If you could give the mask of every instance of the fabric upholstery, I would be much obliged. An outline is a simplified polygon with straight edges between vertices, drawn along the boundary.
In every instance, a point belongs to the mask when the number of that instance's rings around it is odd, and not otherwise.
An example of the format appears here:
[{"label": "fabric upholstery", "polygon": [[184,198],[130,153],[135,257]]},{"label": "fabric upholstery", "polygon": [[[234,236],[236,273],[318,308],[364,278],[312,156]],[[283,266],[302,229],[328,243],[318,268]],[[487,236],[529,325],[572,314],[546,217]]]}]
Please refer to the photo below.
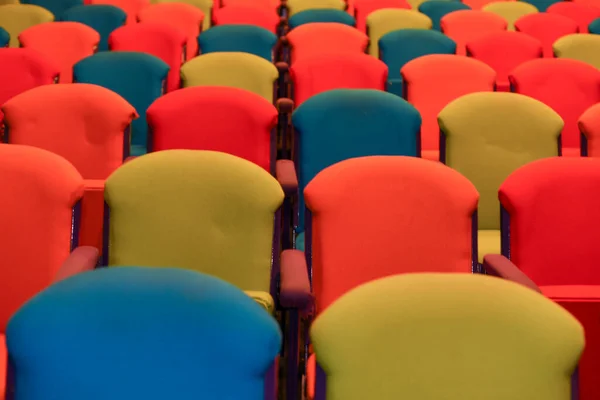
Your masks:
[{"label": "fabric upholstery", "polygon": [[290,18],[288,22],[290,29],[294,29],[302,25],[312,23],[338,23],[350,26],[355,26],[356,22],[354,18],[345,11],[334,9],[312,9],[297,13]]},{"label": "fabric upholstery", "polygon": [[180,88],[180,68],[185,60],[185,54],[184,50],[186,41],[186,37],[184,33],[174,27],[160,23],[145,23],[126,26],[116,30],[109,36],[109,46],[112,51],[134,51],[147,53],[157,57],[164,61],[170,68],[167,80],[167,92],[171,92]]},{"label": "fabric upholstery", "polygon": [[596,104],[587,109],[581,116],[578,121],[578,127],[581,133],[585,135],[587,143],[587,155],[591,157],[600,157],[600,105]]},{"label": "fabric upholstery", "polygon": [[[172,398],[175,390],[178,398],[247,399],[257,400],[265,398],[265,375],[276,359],[282,339],[277,322],[238,289],[216,278],[186,270],[166,268],[123,267],[96,270],[59,282],[28,303],[10,322],[7,335],[8,348],[15,365],[16,379],[16,397],[25,400],[46,400],[50,392],[62,400],[100,399],[129,400],[135,398],[154,400]],[[31,341],[33,331],[37,340]]]},{"label": "fabric upholstery", "polygon": [[34,147],[2,144],[0,148],[0,185],[2,192],[0,199],[0,249],[3,266],[0,270],[0,289],[3,293],[0,311],[0,332],[4,333],[9,318],[25,301],[51,283],[60,266],[68,257],[71,251],[72,221],[73,208],[83,195],[84,185],[82,177],[70,163],[58,155]]},{"label": "fabric upholstery", "polygon": [[[418,10],[422,3],[429,1],[433,1],[431,0],[407,0],[407,3],[410,5],[412,9]],[[442,0],[445,1],[459,2],[459,0]],[[435,1],[437,0],[432,0]]]},{"label": "fabric upholstery", "polygon": [[551,107],[560,115],[564,122],[564,126],[561,137],[563,155],[580,155],[580,133],[577,123],[579,117],[587,108],[600,101],[600,72],[594,67],[577,60],[561,59],[540,59],[525,63],[514,69],[510,75],[510,80],[514,91],[536,99]]},{"label": "fabric upholstery", "polygon": [[137,115],[135,109],[121,97],[115,93],[99,86],[87,84],[71,84],[69,85],[44,85],[15,96],[2,106],[6,123],[9,128],[9,143],[31,145],[49,150],[69,160],[86,179],[104,179],[113,171],[123,163],[123,133]]},{"label": "fabric upholstery", "polygon": [[186,45],[186,59],[189,60],[196,56],[198,52],[197,38],[200,33],[204,19],[210,19],[210,14],[205,15],[199,8],[192,5],[184,3],[157,3],[149,6],[141,10],[138,15],[138,20],[143,23],[152,22],[167,24],[180,30],[185,32],[187,38]]},{"label": "fabric upholstery", "polygon": [[78,22],[48,22],[31,27],[22,32],[19,36],[19,40],[23,48],[29,48],[36,51],[53,60],[60,68],[60,83],[72,83],[72,70],[75,63],[84,58],[93,54],[96,50],[100,40],[100,35],[93,28]]},{"label": "fabric upholstery", "polygon": [[4,334],[0,334],[0,393],[5,393],[6,389],[6,380],[8,369],[8,353],[6,347],[6,339]]},{"label": "fabric upholstery", "polygon": [[478,232],[478,259],[479,263],[483,263],[484,257],[489,254],[501,254],[501,234],[500,229],[493,229],[481,230],[481,228]]},{"label": "fabric upholstery", "polygon": [[571,377],[584,347],[584,332],[580,323],[563,308],[532,290],[508,281],[482,275],[448,274],[406,274],[370,282],[348,293],[316,319],[311,328],[311,339],[319,362],[327,374],[327,400],[392,399],[443,399],[529,400],[534,399],[571,400]]},{"label": "fabric upholstery", "polygon": [[600,18],[600,6],[591,3],[587,3],[570,1],[571,2],[558,2],[548,7],[547,12],[553,14],[557,14],[565,16],[577,22],[580,33],[588,33],[588,27],[591,22],[597,18]]},{"label": "fabric upholstery", "polygon": [[277,34],[277,29],[280,22],[280,18],[276,11],[271,9],[267,9],[254,5],[232,5],[220,8],[214,11],[214,18],[215,26],[224,25],[253,25],[266,29],[274,34]]},{"label": "fabric upholstery", "polygon": [[430,18],[416,11],[397,8],[399,9],[380,9],[369,14],[367,18],[367,23],[370,40],[369,54],[374,57],[379,58],[379,40],[386,34],[395,31],[405,29],[421,29],[428,30],[432,28],[432,22]]},{"label": "fabric upholstery", "polygon": [[288,10],[288,14],[290,17],[298,13],[306,10],[319,9],[330,9],[345,10],[346,6],[345,1],[341,0],[289,0],[285,3]]},{"label": "fabric upholstery", "polygon": [[410,11],[411,7],[406,0],[353,0],[354,14],[356,21],[356,29],[362,32],[367,32],[367,19],[370,14],[378,10],[385,9],[406,9]]},{"label": "fabric upholstery", "polygon": [[521,1],[495,1],[488,4],[481,9],[484,11],[495,13],[505,19],[508,23],[508,30],[513,31],[515,21],[524,16],[538,12],[538,10],[534,5]]},{"label": "fabric upholstery", "polygon": [[[482,10],[484,7],[491,3],[497,1],[495,0],[463,0],[464,3],[470,7],[470,9],[478,11]],[[516,1],[514,0],[507,0],[510,1]]]},{"label": "fabric upholstery", "polygon": [[[338,89],[321,93],[304,102],[293,114],[292,123],[298,135],[299,144],[298,174],[300,194],[307,184],[322,170],[336,163],[350,158],[374,155],[398,155],[417,156],[421,118],[417,110],[402,99],[382,91],[363,89]],[[299,210],[298,233],[304,230],[304,198],[299,196]]]},{"label": "fabric upholstery", "polygon": [[252,54],[237,52],[219,52],[201,55],[186,63],[181,68],[181,75],[184,87],[201,86],[221,86],[234,87],[250,91],[264,98],[270,102],[274,103],[274,85],[279,75],[277,68],[270,62],[261,57]]},{"label": "fabric upholstery", "polygon": [[482,62],[475,59],[453,55],[437,55],[427,55],[410,61],[402,68],[401,73],[403,79],[405,98],[419,110],[423,119],[421,139],[422,156],[432,160],[439,160],[439,128],[437,122],[438,113],[449,103],[453,100],[469,93],[488,91],[493,91],[496,77],[494,70]]},{"label": "fabric upholstery", "polygon": [[588,26],[588,29],[589,33],[596,34],[600,34],[600,18],[596,18],[598,19],[594,19]]},{"label": "fabric upholstery", "polygon": [[543,57],[543,49],[541,44],[538,40],[523,33],[515,32],[502,31],[495,32],[467,43],[466,49],[468,54],[472,57],[485,63],[494,69],[497,75],[496,82],[496,91],[511,91],[509,79],[509,73],[522,64],[528,61]]},{"label": "fabric upholstery", "polygon": [[4,28],[0,27],[0,47],[5,48],[3,47],[8,47],[10,40],[10,35]]},{"label": "fabric upholstery", "polygon": [[[165,80],[169,71],[169,66],[157,57],[139,52],[102,52],[81,61],[74,66],[74,78],[76,82],[95,84],[111,90],[119,95],[135,108],[140,117],[133,121],[131,132],[131,148],[140,149],[142,154],[146,153],[147,141],[147,134],[146,109],[162,94]],[[140,155],[140,150],[137,150],[134,155]]]},{"label": "fabric upholstery", "polygon": [[452,101],[440,112],[438,120],[441,131],[446,137],[446,164],[464,175],[475,185],[481,196],[478,209],[479,229],[486,230],[496,230],[500,228],[500,219],[497,192],[502,183],[516,168],[538,159],[558,155],[558,138],[563,127],[563,122],[559,115],[546,105],[530,97],[513,93],[473,93]]},{"label": "fabric upholstery", "polygon": [[441,31],[440,20],[447,14],[451,13],[455,11],[464,10],[470,10],[470,7],[462,3],[457,1],[437,0],[429,0],[420,4],[418,7],[419,12],[423,13],[431,19],[433,24],[432,29],[439,31]]},{"label": "fabric upholstery", "polygon": [[348,25],[339,23],[332,23],[314,22],[316,23],[304,24],[294,29],[285,36],[291,48],[291,63],[306,58],[334,53],[364,53],[367,47],[369,40],[367,35]]},{"label": "fabric upholstery", "polygon": [[478,194],[473,185],[463,176],[442,164],[413,157],[376,156],[350,159],[336,164],[320,172],[307,186],[304,192],[306,203],[312,214],[312,283],[318,312],[322,312],[348,290],[371,280],[399,273],[420,272],[455,272],[472,273],[472,217],[477,207]]},{"label": "fabric upholstery", "polygon": [[57,20],[61,20],[64,13],[68,10],[73,7],[80,6],[84,4],[84,0],[62,0],[58,1],[52,0],[20,0],[22,4],[30,4],[39,6],[44,8],[49,11],[55,16]]},{"label": "fabric upholstery", "polygon": [[62,14],[62,20],[82,23],[96,30],[100,35],[100,40],[98,47],[98,51],[108,51],[108,37],[114,30],[124,25],[127,17],[127,15],[124,11],[117,7],[109,5],[84,5],[71,8]]},{"label": "fabric upholstery", "polygon": [[478,11],[474,10],[461,10],[445,15],[440,21],[441,31],[452,39],[457,43],[457,55],[466,55],[466,44],[471,41],[485,36],[494,32],[505,31],[508,25],[507,21],[499,15],[490,12],[482,11]]},{"label": "fabric upholstery", "polygon": [[35,5],[25,4],[8,4],[2,6],[2,13],[0,13],[0,26],[6,30],[10,36],[9,47],[20,47],[19,35],[27,29],[38,24],[54,21],[54,15],[49,11],[44,8]]},{"label": "fabric upholstery", "polygon": [[149,0],[86,0],[86,5],[88,1],[90,5],[111,5],[119,8],[123,10],[127,15],[126,24],[130,25],[133,24],[137,24],[137,16],[140,11],[151,4]]},{"label": "fabric upholstery", "polygon": [[207,31],[211,26],[211,18],[213,6],[213,0],[151,0],[151,3],[157,4],[166,3],[175,3],[182,4],[180,3],[191,5],[202,12],[204,16],[201,25],[201,31]]},{"label": "fabric upholstery", "polygon": [[294,87],[294,103],[299,105],[312,96],[329,90],[345,88],[350,89],[370,89],[385,90],[388,72],[387,66],[379,60],[362,53],[337,53],[317,56],[296,61],[290,69],[290,74]]},{"label": "fabric upholstery", "polygon": [[276,35],[268,30],[258,26],[237,24],[235,25],[215,26],[198,37],[198,44],[200,53],[204,54],[216,52],[243,52],[256,55],[265,59],[271,62],[273,61],[273,51],[278,39]]},{"label": "fabric upholstery", "polygon": [[577,60],[581,61],[600,69],[600,55],[597,50],[600,49],[600,36],[592,34],[571,34],[562,37],[554,43],[553,48],[556,57]]},{"label": "fabric upholstery", "polygon": [[279,0],[221,0],[222,7],[235,6],[241,5],[244,6],[251,6],[258,7],[271,10],[278,12],[281,4]]},{"label": "fabric upholstery", "polygon": [[454,54],[456,51],[456,44],[446,36],[439,32],[433,30],[415,29],[404,29],[390,32],[381,37],[379,41],[379,56],[384,63],[388,66],[389,73],[387,85],[387,91],[395,94],[399,96],[403,96],[404,92],[403,80],[400,71],[404,65],[410,61],[419,57],[431,54]]},{"label": "fabric upholstery", "polygon": [[173,149],[209,150],[229,153],[255,163],[267,171],[271,171],[271,133],[277,123],[277,110],[272,104],[260,96],[242,89],[230,87],[206,87],[190,87],[176,91],[159,99],[148,109],[147,118],[153,137],[152,150],[157,151]]},{"label": "fabric upholstery", "polygon": [[541,12],[539,13],[526,15],[514,22],[515,30],[529,35],[539,40],[542,44],[544,51],[544,57],[554,58],[553,43],[563,36],[578,32],[578,26],[576,22],[569,18],[558,14],[553,14]]},{"label": "fabric upholstery", "polygon": [[171,150],[147,154],[125,164],[111,175],[106,183],[105,198],[110,210],[109,265],[142,265],[150,267],[171,266],[195,270],[219,277],[245,290],[269,292],[271,276],[272,243],[275,212],[282,203],[284,194],[276,179],[257,165],[232,155],[209,151]]}]

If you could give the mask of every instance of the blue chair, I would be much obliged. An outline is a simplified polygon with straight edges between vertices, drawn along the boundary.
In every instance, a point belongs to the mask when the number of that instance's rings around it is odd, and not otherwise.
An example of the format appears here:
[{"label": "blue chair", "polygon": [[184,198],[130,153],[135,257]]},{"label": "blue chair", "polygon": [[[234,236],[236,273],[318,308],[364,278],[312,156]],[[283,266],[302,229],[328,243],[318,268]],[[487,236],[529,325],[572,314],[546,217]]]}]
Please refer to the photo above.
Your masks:
[{"label": "blue chair", "polygon": [[469,6],[457,1],[433,0],[419,4],[418,11],[428,16],[432,20],[433,24],[432,29],[439,31],[441,31],[440,22],[441,18],[447,14],[455,11],[462,10],[467,10],[471,9]]},{"label": "blue chair", "polygon": [[243,399],[254,400],[275,399],[275,361],[281,346],[282,336],[277,323],[264,309],[236,287],[215,277],[188,270],[174,268],[112,267],[79,274],[59,282],[40,293],[21,308],[9,322],[6,334],[15,383],[15,399],[24,400],[85,400]]},{"label": "blue chair", "polygon": [[0,27],[0,47],[5,48],[3,47],[8,47],[10,40],[10,35],[4,28]]},{"label": "blue chair", "polygon": [[382,91],[367,89],[337,89],[321,93],[308,99],[297,108],[292,116],[292,122],[297,133],[298,157],[298,185],[300,194],[298,204],[298,220],[295,224],[296,246],[297,250],[304,250],[305,212],[304,200],[302,194],[305,187],[320,171],[336,163],[350,158],[377,155],[391,155],[420,156],[420,138],[421,118],[419,112],[411,105],[400,97]]},{"label": "blue chair", "polygon": [[50,11],[55,17],[55,21],[60,21],[62,18],[64,12],[73,7],[77,6],[84,5],[84,0],[21,0],[20,3],[23,4],[30,4],[40,6]]},{"label": "blue chair", "polygon": [[109,89],[118,94],[135,107],[140,117],[132,123],[131,142],[131,148],[130,155],[135,156],[145,154],[147,149],[147,140],[148,130],[145,116],[147,108],[159,97],[163,94],[165,82],[169,71],[169,66],[158,58],[149,54],[138,52],[102,52],[86,58],[75,64],[73,70],[74,82],[95,84]]},{"label": "blue chair", "polygon": [[344,25],[355,26],[356,22],[352,16],[345,11],[334,9],[310,9],[298,13],[289,18],[288,24],[290,29],[293,29],[301,25],[309,23],[328,22],[346,24]]},{"label": "blue chair", "polygon": [[455,54],[456,50],[456,43],[445,35],[437,31],[432,30],[414,29],[404,29],[390,32],[381,37],[379,41],[380,56],[382,61],[387,65],[389,70],[387,91],[396,95],[403,97],[403,83],[400,71],[405,64],[414,59],[425,55],[434,54]]},{"label": "blue chair", "polygon": [[273,61],[273,51],[278,39],[275,34],[261,27],[250,25],[222,25],[212,27],[198,36],[198,43],[200,54],[219,52],[242,52],[252,54],[263,58],[269,61]]},{"label": "blue chair", "polygon": [[80,22],[96,30],[100,35],[101,39],[98,46],[98,51],[105,51],[109,50],[108,45],[108,38],[114,30],[124,25],[128,15],[120,8],[110,5],[86,5],[84,6],[78,6],[71,8],[64,13],[62,19],[64,21]]},{"label": "blue chair", "polygon": [[600,34],[600,18],[598,18],[591,22],[588,27],[589,33],[596,34]]}]

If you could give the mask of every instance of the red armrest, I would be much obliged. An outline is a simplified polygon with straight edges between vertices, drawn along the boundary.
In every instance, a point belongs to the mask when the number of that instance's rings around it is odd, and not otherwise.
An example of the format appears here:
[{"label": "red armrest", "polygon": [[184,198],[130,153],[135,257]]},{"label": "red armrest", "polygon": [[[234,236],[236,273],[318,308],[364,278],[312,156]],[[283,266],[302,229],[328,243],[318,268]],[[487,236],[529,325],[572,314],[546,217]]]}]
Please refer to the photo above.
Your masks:
[{"label": "red armrest", "polygon": [[525,274],[513,263],[507,258],[501,255],[495,254],[492,254],[484,256],[483,267],[488,275],[499,277],[520,284],[538,292],[542,293],[540,288]]},{"label": "red armrest", "polygon": [[308,310],[312,305],[313,301],[313,297],[310,286],[306,261],[304,252],[297,250],[284,250],[281,255],[280,299],[281,305],[285,308],[297,308],[303,310]]},{"label": "red armrest", "polygon": [[61,266],[58,272],[54,278],[54,283],[79,273],[93,270],[97,265],[99,258],[99,251],[97,248],[89,246],[82,246],[76,248],[69,256],[65,262]]},{"label": "red armrest", "polygon": [[294,195],[297,193],[298,185],[298,181],[293,161],[289,160],[277,160],[275,172],[276,178],[280,184],[284,191],[287,196]]}]

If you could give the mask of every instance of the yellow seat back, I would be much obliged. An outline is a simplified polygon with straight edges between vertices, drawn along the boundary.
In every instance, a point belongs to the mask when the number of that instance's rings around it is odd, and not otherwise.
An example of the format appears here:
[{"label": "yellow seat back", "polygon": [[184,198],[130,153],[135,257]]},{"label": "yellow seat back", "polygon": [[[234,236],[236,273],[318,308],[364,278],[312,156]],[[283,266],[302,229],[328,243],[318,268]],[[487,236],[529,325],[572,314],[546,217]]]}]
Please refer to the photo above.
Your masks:
[{"label": "yellow seat back", "polygon": [[204,18],[202,26],[202,31],[205,31],[210,28],[211,24],[211,18],[213,6],[213,0],[152,0],[152,4],[165,3],[183,3],[191,5],[196,7],[201,10],[204,14]]},{"label": "yellow seat back", "polygon": [[573,59],[585,62],[595,67],[600,69],[600,35],[592,34],[572,34],[561,37],[553,45],[554,55],[559,58],[564,58]]},{"label": "yellow seat back", "polygon": [[386,34],[395,30],[408,29],[432,29],[432,22],[429,17],[416,11],[403,9],[380,9],[369,14],[367,18],[367,25],[370,39],[369,54],[379,59],[379,39]]},{"label": "yellow seat back", "polygon": [[26,4],[6,4],[1,6],[0,11],[0,27],[4,28],[9,33],[10,37],[9,47],[19,47],[20,45],[18,37],[20,33],[30,27],[40,24],[54,21],[54,16],[51,12],[44,8],[36,5]]},{"label": "yellow seat back", "polygon": [[346,2],[342,0],[289,0],[285,3],[288,9],[289,16],[293,16],[293,15],[302,11],[316,9],[330,9],[345,10],[347,6]]},{"label": "yellow seat back", "polygon": [[508,23],[507,30],[515,31],[514,23],[520,18],[526,15],[537,13],[538,9],[534,5],[521,1],[497,1],[488,4],[483,7],[482,10],[494,13],[504,18]]}]

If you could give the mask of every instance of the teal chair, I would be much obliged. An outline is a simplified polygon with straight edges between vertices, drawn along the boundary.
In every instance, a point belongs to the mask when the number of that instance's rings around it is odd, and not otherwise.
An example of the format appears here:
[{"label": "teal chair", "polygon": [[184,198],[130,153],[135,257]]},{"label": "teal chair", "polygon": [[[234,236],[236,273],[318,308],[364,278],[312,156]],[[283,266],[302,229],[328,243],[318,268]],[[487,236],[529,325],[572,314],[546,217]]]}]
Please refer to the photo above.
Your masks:
[{"label": "teal chair", "polygon": [[356,21],[352,16],[345,11],[334,9],[309,9],[295,14],[289,18],[288,23],[290,29],[293,29],[301,25],[309,23],[317,23],[321,22],[330,23],[339,23],[351,26],[356,26]]},{"label": "teal chair", "polygon": [[174,268],[110,267],[79,274],[55,284],[40,293],[24,305],[9,321],[6,334],[15,385],[14,398],[20,400],[111,400],[220,399],[275,400],[275,363],[283,339],[276,320],[240,289],[215,277],[188,270]]},{"label": "teal chair", "polygon": [[198,36],[198,46],[201,54],[220,52],[242,52],[252,54],[263,58],[269,61],[273,61],[273,52],[278,39],[275,34],[261,27],[250,25],[235,25],[222,25],[212,27]]},{"label": "teal chair", "polygon": [[447,14],[455,11],[462,10],[467,10],[471,9],[469,6],[457,1],[435,0],[434,0],[421,3],[418,8],[418,11],[426,15],[431,19],[433,24],[432,29],[439,31],[441,31],[440,22],[441,18]]},{"label": "teal chair", "polygon": [[322,170],[336,163],[350,158],[377,155],[389,155],[420,156],[420,138],[421,118],[419,112],[411,105],[400,97],[381,91],[369,89],[338,89],[324,92],[310,98],[301,104],[292,114],[292,122],[297,134],[298,155],[297,160],[299,196],[297,218],[295,222],[296,249],[304,251],[305,211],[304,200],[302,194],[307,184]]},{"label": "teal chair", "polygon": [[3,47],[8,47],[10,40],[10,36],[9,34],[4,28],[0,27],[0,47],[5,48]]},{"label": "teal chair", "polygon": [[600,18],[598,18],[591,22],[588,27],[589,33],[596,34],[600,34]]},{"label": "teal chair", "polygon": [[76,6],[80,6],[84,5],[84,0],[20,0],[20,4],[30,4],[40,6],[51,12],[54,16],[56,21],[62,20],[63,14],[69,9]]},{"label": "teal chair", "polygon": [[78,6],[71,8],[64,13],[62,17],[62,21],[70,21],[82,23],[94,29],[99,33],[101,38],[98,47],[98,51],[108,51],[108,38],[113,31],[125,24],[127,14],[120,8],[110,5],[87,5],[83,6]]},{"label": "teal chair", "polygon": [[414,59],[425,55],[436,54],[455,54],[456,50],[456,43],[445,35],[437,31],[420,29],[403,29],[390,32],[379,39],[380,58],[388,67],[389,71],[387,91],[396,95],[403,97],[403,83],[400,71],[405,64]]},{"label": "teal chair", "polygon": [[165,82],[169,71],[169,66],[157,57],[142,52],[102,52],[86,58],[77,63],[74,67],[73,72],[74,82],[95,84],[109,89],[118,94],[135,107],[140,117],[131,124],[131,148],[130,155],[135,156],[147,153],[148,131],[145,115],[147,108],[159,97],[164,93]]}]

